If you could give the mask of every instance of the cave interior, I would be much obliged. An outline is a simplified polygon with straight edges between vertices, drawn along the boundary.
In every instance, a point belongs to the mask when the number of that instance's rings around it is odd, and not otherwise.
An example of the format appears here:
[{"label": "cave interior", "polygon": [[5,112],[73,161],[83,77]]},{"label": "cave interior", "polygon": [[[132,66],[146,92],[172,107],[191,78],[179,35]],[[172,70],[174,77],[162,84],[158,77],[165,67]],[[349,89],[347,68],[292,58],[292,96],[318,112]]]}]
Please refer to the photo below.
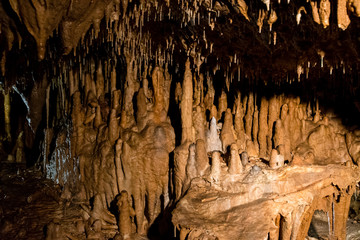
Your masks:
[{"label": "cave interior", "polygon": [[306,239],[360,239],[360,78],[360,0],[77,0],[0,0],[0,239],[174,239],[187,240],[267,239],[271,240]]}]

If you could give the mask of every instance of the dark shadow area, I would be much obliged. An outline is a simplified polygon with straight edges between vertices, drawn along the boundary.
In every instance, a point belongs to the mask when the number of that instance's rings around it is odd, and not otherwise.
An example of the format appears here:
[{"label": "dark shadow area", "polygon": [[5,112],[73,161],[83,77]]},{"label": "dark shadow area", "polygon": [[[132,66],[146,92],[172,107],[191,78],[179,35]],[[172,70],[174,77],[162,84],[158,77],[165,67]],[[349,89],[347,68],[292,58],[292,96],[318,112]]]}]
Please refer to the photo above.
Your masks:
[{"label": "dark shadow area", "polygon": [[329,237],[330,233],[330,225],[328,215],[329,214],[325,212],[320,210],[315,210],[311,222],[308,232],[308,236],[319,239],[326,239]]}]

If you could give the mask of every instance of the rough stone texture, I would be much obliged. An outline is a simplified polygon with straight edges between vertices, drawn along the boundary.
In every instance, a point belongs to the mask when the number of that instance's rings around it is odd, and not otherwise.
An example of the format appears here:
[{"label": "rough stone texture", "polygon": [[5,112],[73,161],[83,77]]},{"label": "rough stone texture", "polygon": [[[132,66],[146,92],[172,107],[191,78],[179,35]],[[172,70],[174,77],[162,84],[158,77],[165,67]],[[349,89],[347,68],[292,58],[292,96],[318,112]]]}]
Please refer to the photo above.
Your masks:
[{"label": "rough stone texture", "polygon": [[[270,234],[270,239],[278,239],[279,234],[285,239],[304,239],[310,224],[312,216],[315,210],[322,210],[329,213],[331,220],[331,227],[334,231],[330,235],[339,239],[345,239],[346,229],[347,212],[344,208],[350,203],[351,195],[354,189],[354,184],[359,173],[357,168],[351,168],[343,166],[330,165],[323,167],[319,166],[305,167],[286,167],[278,170],[262,169],[258,172],[246,171],[240,176],[235,179],[231,179],[224,174],[216,185],[210,184],[203,180],[199,179],[196,185],[189,189],[187,194],[178,204],[172,219],[177,229],[188,229],[187,239],[197,239],[191,236],[191,232],[200,232],[209,238],[228,239],[266,239]],[[333,199],[334,194],[337,200]]]},{"label": "rough stone texture", "polygon": [[[348,209],[355,220],[359,215],[356,199],[349,203],[359,177],[359,76],[359,1],[276,1],[272,0],[254,1],[165,0],[161,1],[77,0],[56,2],[52,0],[5,0],[0,2],[0,62],[1,66],[0,89],[0,161],[16,164],[23,163],[40,168],[45,176],[60,186],[63,200],[40,204],[40,215],[50,207],[53,211],[59,201],[64,212],[76,205],[78,217],[70,221],[78,238],[99,239],[145,239],[156,232],[158,240],[173,238],[172,222],[177,228],[181,239],[305,239],[315,211],[322,210],[329,216],[330,238],[344,239]],[[49,239],[76,238],[68,233],[68,226],[55,219],[51,211],[49,222],[29,223],[35,228],[48,227],[43,237]],[[0,206],[0,213],[6,213],[7,218],[1,221],[1,234],[15,238],[27,237],[23,222],[17,226],[8,220],[11,216]],[[26,201],[35,203],[44,194],[34,193]],[[1,195],[7,205],[6,195]],[[16,227],[23,229],[16,233]]]}]

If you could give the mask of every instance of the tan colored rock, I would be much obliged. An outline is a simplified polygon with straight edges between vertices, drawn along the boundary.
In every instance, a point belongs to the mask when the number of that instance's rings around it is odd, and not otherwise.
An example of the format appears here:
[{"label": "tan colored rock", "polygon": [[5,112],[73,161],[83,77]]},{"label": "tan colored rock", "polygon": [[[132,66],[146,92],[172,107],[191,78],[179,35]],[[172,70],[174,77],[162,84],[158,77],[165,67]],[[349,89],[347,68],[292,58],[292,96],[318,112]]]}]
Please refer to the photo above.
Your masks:
[{"label": "tan colored rock", "polygon": [[247,103],[247,108],[245,118],[245,132],[247,136],[251,138],[252,134],[253,119],[254,111],[254,97],[253,93],[249,93],[249,95]]},{"label": "tan colored rock", "polygon": [[[285,145],[285,138],[284,127],[281,120],[279,119],[278,119],[275,124],[275,130],[273,138],[274,146],[277,147],[281,145]],[[282,154],[284,154],[283,152]]]},{"label": "tan colored rock", "polygon": [[206,134],[206,149],[207,153],[210,153],[214,151],[222,151],[222,143],[219,136],[217,122],[215,118],[213,117],[210,122],[210,127]]},{"label": "tan colored rock", "polygon": [[310,1],[310,2],[312,9],[312,14],[314,22],[318,23],[316,24],[321,24],[320,19],[319,13],[319,9],[317,3],[317,1]]},{"label": "tan colored rock", "polygon": [[218,151],[213,151],[211,155],[211,170],[210,177],[212,181],[217,182],[219,181],[221,173],[221,169],[220,160],[221,162],[220,156],[220,152]]},{"label": "tan colored rock", "polygon": [[235,131],[233,125],[233,116],[230,109],[229,108],[226,110],[224,122],[221,132],[221,140],[222,144],[223,152],[226,152],[227,151],[227,147],[235,143],[236,138]]},{"label": "tan colored rock", "polygon": [[266,13],[264,9],[260,9],[259,11],[259,15],[257,21],[257,23],[256,23],[259,29],[259,33],[261,33],[263,25],[263,22],[266,16]]},{"label": "tan colored rock", "polygon": [[240,157],[236,144],[232,144],[231,146],[230,153],[230,159],[228,167],[228,172],[231,174],[238,174],[242,172],[243,168]]},{"label": "tan colored rock", "polygon": [[276,13],[277,12],[272,9],[271,11],[268,19],[267,22],[269,25],[270,31],[272,31],[272,25],[276,22],[278,18]]},{"label": "tan colored rock", "polygon": [[346,30],[350,23],[351,22],[347,12],[347,0],[338,0],[337,3],[337,15],[338,27],[342,29],[342,30]]},{"label": "tan colored rock", "polygon": [[206,138],[205,133],[206,129],[207,131],[207,125],[205,113],[205,109],[201,106],[198,105],[193,112],[193,124],[195,131],[195,137],[196,141],[200,139],[201,140],[205,141]]},{"label": "tan colored rock", "polygon": [[190,185],[192,180],[193,179],[198,176],[198,174],[196,166],[196,146],[195,144],[191,144],[189,147],[189,152],[186,167],[186,176],[185,181],[182,192],[186,192]]},{"label": "tan colored rock", "polygon": [[331,4],[329,0],[321,0],[320,2],[319,9],[319,13],[320,21],[324,28],[326,28],[330,25],[329,21],[331,10]]},{"label": "tan colored rock", "polygon": [[135,217],[135,212],[131,205],[129,201],[129,197],[128,193],[124,189],[116,199],[116,203],[118,210],[118,228],[120,236],[124,239],[130,239],[130,237],[133,232],[132,226],[132,222],[131,218]]},{"label": "tan colored rock", "polygon": [[360,156],[360,131],[358,130],[346,134],[346,143],[348,151],[354,163],[359,164]]},{"label": "tan colored rock", "polygon": [[258,134],[259,150],[259,156],[261,157],[265,157],[267,154],[267,142],[266,138],[268,133],[268,121],[267,123],[268,117],[268,102],[266,98],[264,97],[261,98],[261,99],[259,115],[259,130]]},{"label": "tan colored rock", "polygon": [[225,92],[223,90],[218,100],[217,116],[217,120],[223,119],[222,118],[223,113],[227,110],[227,96]]},{"label": "tan colored rock", "polygon": [[182,96],[180,106],[181,113],[182,127],[182,143],[186,142],[187,141],[193,141],[194,139],[193,133],[192,112],[193,104],[192,106],[193,98],[193,84],[192,75],[190,67],[190,60],[188,59],[185,65],[185,69],[184,78],[182,86]]},{"label": "tan colored rock", "polygon": [[243,0],[236,0],[237,5],[236,6],[239,10],[241,14],[245,17],[246,20],[250,21],[250,20],[248,16],[248,7],[245,1]]},{"label": "tan colored rock", "polygon": [[188,141],[181,145],[176,148],[174,152],[174,180],[175,198],[178,200],[182,196],[182,192],[183,186],[186,176],[186,169],[187,161],[189,157],[189,147],[191,143]]},{"label": "tan colored rock", "polygon": [[200,139],[196,141],[196,153],[195,151],[196,157],[196,168],[199,175],[202,176],[204,175],[209,166],[209,162],[208,155],[207,155],[205,142],[202,140]]},{"label": "tan colored rock", "polygon": [[234,107],[235,116],[234,119],[234,127],[236,135],[237,141],[238,149],[244,151],[246,146],[245,144],[246,138],[245,139],[244,121],[243,123],[244,112],[243,105],[241,101],[241,97],[240,93],[238,93],[235,100]]},{"label": "tan colored rock", "polygon": [[278,98],[277,96],[272,96],[269,101],[268,120],[268,126],[267,143],[268,153],[270,153],[272,149],[272,134],[274,129],[274,125],[275,121],[279,118],[280,108]]},{"label": "tan colored rock", "polygon": [[11,0],[10,2],[11,6],[16,13],[24,24],[29,32],[35,39],[37,44],[38,57],[41,61],[45,58],[46,44],[47,40],[54,30],[57,28],[65,14],[69,6],[70,2],[69,0],[62,1],[50,0],[43,1],[37,0],[33,1]]},{"label": "tan colored rock", "polygon": [[269,166],[274,169],[281,167],[285,166],[284,165],[284,156],[275,149],[272,149],[270,157]]},{"label": "tan colored rock", "polygon": [[349,11],[353,13],[358,17],[360,17],[360,1],[358,0],[350,0],[348,1],[347,2],[347,6]]}]

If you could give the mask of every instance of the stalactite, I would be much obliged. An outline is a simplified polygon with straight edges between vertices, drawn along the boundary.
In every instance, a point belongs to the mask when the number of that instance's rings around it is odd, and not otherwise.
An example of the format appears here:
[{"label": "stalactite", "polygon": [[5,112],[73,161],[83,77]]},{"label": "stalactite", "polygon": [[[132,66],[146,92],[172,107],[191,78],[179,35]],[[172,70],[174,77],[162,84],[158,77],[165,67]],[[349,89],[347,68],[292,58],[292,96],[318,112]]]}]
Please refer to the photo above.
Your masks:
[{"label": "stalactite", "polygon": [[313,19],[315,23],[319,24],[321,23],[320,20],[319,12],[317,4],[318,4],[317,1],[310,1],[310,2],[312,9],[312,13]]},{"label": "stalactite", "polygon": [[272,9],[269,17],[267,21],[269,25],[270,31],[271,33],[272,29],[272,25],[276,22],[278,18],[276,12]]},{"label": "stalactite", "polygon": [[347,5],[348,1],[344,0],[340,0],[338,1],[337,2],[337,17],[338,27],[342,29],[343,30],[347,29],[350,23],[350,19],[347,12]]},{"label": "stalactite", "polygon": [[331,10],[331,5],[329,0],[321,0],[320,3],[319,9],[319,13],[320,21],[324,28],[326,28],[330,25],[329,21]]}]

